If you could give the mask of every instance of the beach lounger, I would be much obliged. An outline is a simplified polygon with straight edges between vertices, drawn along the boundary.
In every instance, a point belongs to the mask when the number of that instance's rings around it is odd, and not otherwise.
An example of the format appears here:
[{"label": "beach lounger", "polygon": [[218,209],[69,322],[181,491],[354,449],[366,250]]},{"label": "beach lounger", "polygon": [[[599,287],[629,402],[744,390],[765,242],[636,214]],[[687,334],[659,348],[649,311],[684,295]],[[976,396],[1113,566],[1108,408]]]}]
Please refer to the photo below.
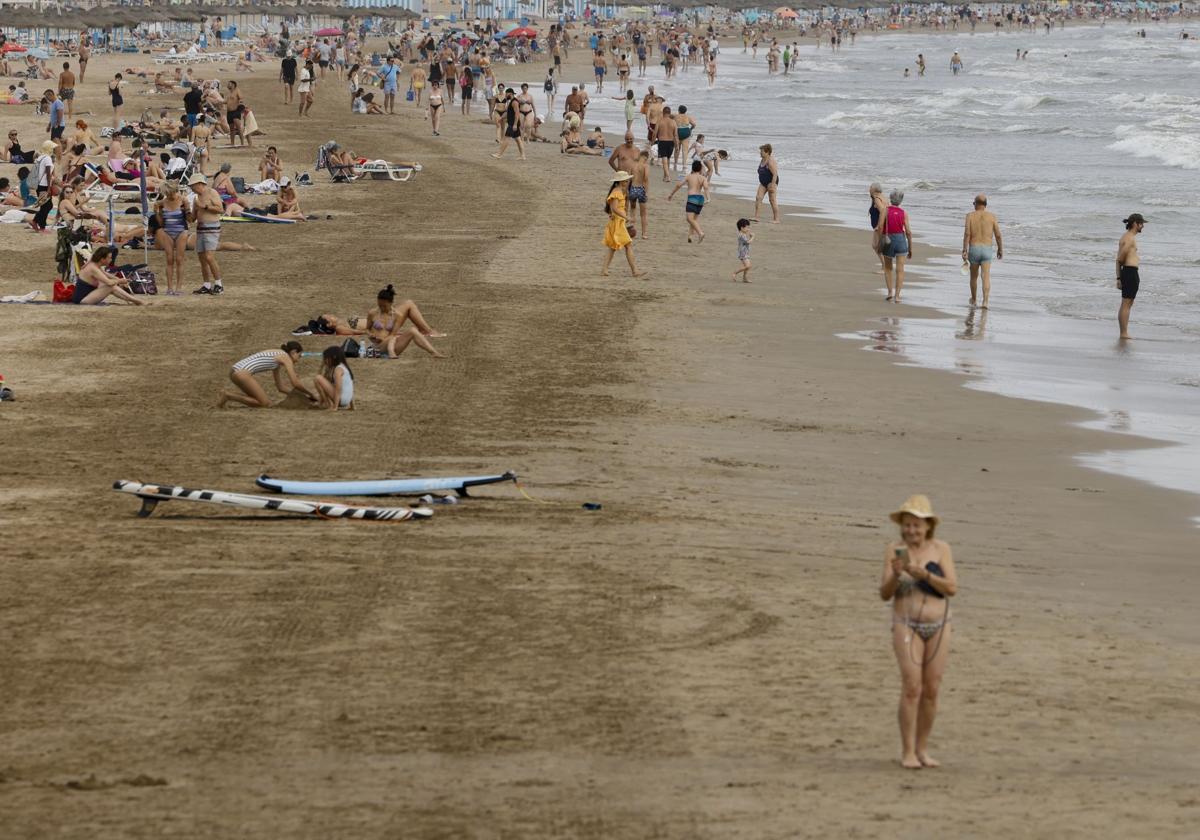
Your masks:
[{"label": "beach lounger", "polygon": [[403,182],[410,180],[414,175],[422,169],[420,163],[404,163],[392,164],[382,160],[375,160],[366,162],[354,168],[355,178],[370,178],[376,180],[389,180]]}]

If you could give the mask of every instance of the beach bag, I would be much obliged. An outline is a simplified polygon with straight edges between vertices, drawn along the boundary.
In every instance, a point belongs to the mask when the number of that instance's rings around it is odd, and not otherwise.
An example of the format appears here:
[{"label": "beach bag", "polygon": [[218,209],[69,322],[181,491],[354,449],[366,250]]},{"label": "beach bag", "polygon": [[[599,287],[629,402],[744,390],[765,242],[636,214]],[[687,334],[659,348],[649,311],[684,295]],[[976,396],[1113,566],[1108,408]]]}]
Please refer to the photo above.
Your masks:
[{"label": "beach bag", "polygon": [[137,295],[157,295],[156,275],[150,271],[135,271],[132,276],[128,276],[130,293]]},{"label": "beach bag", "polygon": [[66,283],[64,281],[56,279],[53,285],[52,302],[57,303],[72,303],[75,289],[75,285]]},{"label": "beach bag", "polygon": [[260,133],[260,130],[255,117],[253,111],[247,109],[244,113],[242,118],[244,135],[248,137]]},{"label": "beach bag", "polygon": [[342,345],[342,351],[346,358],[359,358],[360,355],[358,342],[351,338],[347,338]]},{"label": "beach bag", "polygon": [[412,88],[411,84],[406,93],[406,100],[410,102],[414,101],[415,96],[413,86]]}]

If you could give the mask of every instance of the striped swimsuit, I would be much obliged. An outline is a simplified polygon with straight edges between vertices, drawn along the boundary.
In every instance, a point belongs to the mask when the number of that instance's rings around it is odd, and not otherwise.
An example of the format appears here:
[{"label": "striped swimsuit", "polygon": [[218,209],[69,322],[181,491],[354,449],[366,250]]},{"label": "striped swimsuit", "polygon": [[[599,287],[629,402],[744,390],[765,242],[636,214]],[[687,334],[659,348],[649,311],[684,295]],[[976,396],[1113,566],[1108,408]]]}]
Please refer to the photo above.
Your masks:
[{"label": "striped swimsuit", "polygon": [[281,351],[262,351],[244,358],[233,365],[233,371],[243,371],[252,374],[276,370],[280,365]]}]

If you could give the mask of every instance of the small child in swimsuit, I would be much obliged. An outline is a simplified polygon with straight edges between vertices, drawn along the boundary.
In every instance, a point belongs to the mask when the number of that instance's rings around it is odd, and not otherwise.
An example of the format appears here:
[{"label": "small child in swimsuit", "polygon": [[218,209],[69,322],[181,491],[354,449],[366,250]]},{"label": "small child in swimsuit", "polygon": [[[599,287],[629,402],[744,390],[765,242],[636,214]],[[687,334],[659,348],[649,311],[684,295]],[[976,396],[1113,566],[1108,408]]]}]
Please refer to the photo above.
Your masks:
[{"label": "small child in swimsuit", "polygon": [[750,245],[754,238],[754,234],[749,230],[751,221],[745,218],[740,218],[737,223],[737,257],[742,267],[735,271],[731,277],[735,283],[741,273],[743,282],[750,284],[749,275],[752,265],[750,258]]}]

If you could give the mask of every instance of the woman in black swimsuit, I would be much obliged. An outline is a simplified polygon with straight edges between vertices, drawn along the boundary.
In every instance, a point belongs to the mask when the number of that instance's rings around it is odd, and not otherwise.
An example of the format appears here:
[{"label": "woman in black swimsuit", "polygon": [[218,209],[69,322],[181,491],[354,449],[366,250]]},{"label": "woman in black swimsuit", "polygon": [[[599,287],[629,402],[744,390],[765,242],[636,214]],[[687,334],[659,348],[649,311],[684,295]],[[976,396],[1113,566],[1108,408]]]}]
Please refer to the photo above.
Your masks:
[{"label": "woman in black swimsuit", "polygon": [[121,73],[116,73],[114,79],[109,83],[108,87],[110,92],[111,102],[114,114],[113,121],[113,126],[114,130],[119,130],[121,121],[120,113],[120,109],[124,102],[120,89],[123,82],[123,78]]},{"label": "woman in black swimsuit", "polygon": [[501,158],[508,147],[510,140],[515,140],[521,160],[526,160],[524,141],[522,137],[519,104],[512,88],[506,88],[505,93],[505,115],[506,129],[499,151],[491,156],[495,158]]},{"label": "woman in black swimsuit", "polygon": [[761,160],[757,170],[759,185],[756,194],[754,220],[758,220],[760,208],[764,197],[768,197],[773,215],[773,223],[780,223],[776,194],[776,190],[779,180],[777,163],[773,157],[773,150],[771,144],[765,144],[760,147]]},{"label": "woman in black swimsuit", "polygon": [[535,107],[532,95],[530,94],[528,84],[524,83],[521,86],[521,93],[516,96],[520,118],[521,136],[528,140],[535,127]]}]

